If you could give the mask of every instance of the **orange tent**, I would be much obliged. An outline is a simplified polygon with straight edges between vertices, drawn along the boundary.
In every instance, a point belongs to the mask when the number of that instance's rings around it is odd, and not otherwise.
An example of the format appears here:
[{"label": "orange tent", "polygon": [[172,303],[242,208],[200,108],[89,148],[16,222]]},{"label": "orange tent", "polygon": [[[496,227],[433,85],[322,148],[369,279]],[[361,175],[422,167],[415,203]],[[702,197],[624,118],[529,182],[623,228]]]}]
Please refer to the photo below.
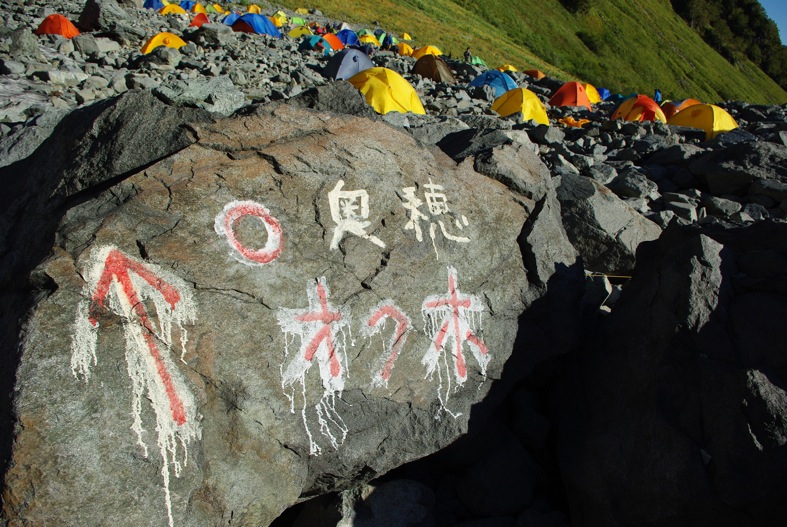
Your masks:
[{"label": "orange tent", "polygon": [[702,103],[695,99],[690,98],[681,100],[673,101],[665,101],[661,106],[661,108],[667,120],[668,120],[674,115],[678,112],[690,106],[697,105]]},{"label": "orange tent", "polygon": [[209,23],[209,19],[205,13],[198,13],[194,18],[190,24],[190,27],[201,27],[204,23]]},{"label": "orange tent", "polygon": [[667,120],[663,112],[657,103],[649,97],[644,95],[637,95],[624,100],[618,107],[612,115],[610,119],[621,119],[629,121],[636,121],[638,122],[647,120],[652,121],[658,120],[665,123]]},{"label": "orange tent", "polygon": [[535,69],[531,69],[529,70],[524,70],[523,73],[532,77],[536,79],[537,80],[539,80],[545,77],[545,74],[539,70]]},{"label": "orange tent", "polygon": [[332,49],[336,52],[341,50],[345,47],[341,40],[333,33],[325,33],[322,37],[330,44]]},{"label": "orange tent", "polygon": [[57,34],[69,39],[81,34],[75,26],[75,25],[62,15],[58,14],[53,14],[46,17],[41,23],[35,32],[36,35],[53,34]]},{"label": "orange tent", "polygon": [[550,106],[583,106],[590,110],[592,109],[585,88],[578,82],[572,81],[564,84],[552,97],[549,101]]}]

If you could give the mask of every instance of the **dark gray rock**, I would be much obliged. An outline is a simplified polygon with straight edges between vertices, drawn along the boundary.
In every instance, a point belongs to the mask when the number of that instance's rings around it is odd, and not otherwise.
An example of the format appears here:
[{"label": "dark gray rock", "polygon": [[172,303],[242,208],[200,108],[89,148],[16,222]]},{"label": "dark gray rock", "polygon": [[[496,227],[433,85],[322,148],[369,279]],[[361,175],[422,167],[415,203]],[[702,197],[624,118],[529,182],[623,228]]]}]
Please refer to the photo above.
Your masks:
[{"label": "dark gray rock", "polygon": [[709,215],[724,218],[729,218],[734,214],[742,209],[742,205],[738,202],[723,198],[712,196],[710,196],[702,203]]},{"label": "dark gray rock", "polygon": [[335,527],[376,527],[381,525],[403,527],[436,527],[437,523],[434,517],[435,496],[430,488],[416,481],[397,479],[374,486],[368,485],[356,491],[344,491],[343,496],[343,516]]},{"label": "dark gray rock", "polygon": [[689,165],[690,170],[703,181],[713,195],[720,196],[727,194],[743,195],[748,192],[751,184],[758,179],[780,179],[787,178],[787,147],[764,141],[746,141],[713,151],[698,158]]},{"label": "dark gray rock", "polygon": [[308,89],[289,100],[288,104],[299,107],[309,108],[321,111],[365,117],[374,121],[378,119],[378,115],[366,102],[363,96],[353,85],[345,81],[337,81],[326,85]]},{"label": "dark gray rock", "polygon": [[76,25],[83,31],[111,30],[119,26],[129,25],[133,24],[133,19],[125,9],[121,7],[117,0],[87,0],[85,3]]},{"label": "dark gray rock", "polygon": [[583,259],[586,269],[603,273],[628,275],[633,270],[636,250],[640,243],[658,238],[662,230],[657,225],[643,217],[624,203],[608,189],[590,178],[576,175],[565,174],[557,178],[557,196],[560,201],[563,221],[568,237]]},{"label": "dark gray rock", "polygon": [[621,198],[643,198],[656,199],[659,197],[657,184],[649,179],[647,176],[638,170],[631,168],[622,171],[612,180],[606,186]]}]

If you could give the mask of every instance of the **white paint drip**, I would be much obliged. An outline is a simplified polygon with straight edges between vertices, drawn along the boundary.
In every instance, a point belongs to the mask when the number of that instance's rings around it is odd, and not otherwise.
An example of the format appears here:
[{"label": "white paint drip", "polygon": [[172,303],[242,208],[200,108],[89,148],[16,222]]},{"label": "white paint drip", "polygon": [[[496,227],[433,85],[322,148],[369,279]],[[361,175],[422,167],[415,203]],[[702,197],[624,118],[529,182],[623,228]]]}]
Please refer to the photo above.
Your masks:
[{"label": "white paint drip", "polygon": [[[171,273],[156,266],[136,261],[124,255],[132,265],[141,267],[176,289],[180,296],[173,309],[158,289],[130,269],[126,269],[128,280],[139,300],[147,299],[153,302],[159,324],[157,331],[151,319],[148,328],[144,328],[137,306],[131,304],[128,291],[117,274],[112,275],[105,304],[111,311],[122,318],[125,337],[127,371],[132,383],[132,429],[146,458],[149,450],[143,439],[143,427],[141,415],[143,398],[149,400],[156,418],[157,445],[163,461],[162,476],[169,527],[174,526],[170,490],[170,464],[175,476],[179,477],[188,460],[188,445],[192,440],[201,438],[200,419],[194,399],[184,379],[170,357],[173,325],[177,326],[181,334],[181,362],[186,351],[186,333],[183,325],[196,320],[196,304],[186,283]],[[99,323],[90,321],[90,304],[105,273],[114,271],[105,267],[111,252],[119,250],[113,246],[105,246],[92,253],[85,272],[86,282],[83,292],[84,300],[79,303],[72,342],[71,368],[75,377],[89,381],[91,366],[97,364],[96,346]],[[179,424],[173,417],[171,406],[171,392],[175,392],[182,403],[185,421]],[[151,337],[160,350],[159,358],[154,357],[150,348]],[[169,385],[160,375],[162,364],[169,375]]]},{"label": "white paint drip", "polygon": [[[310,447],[310,455],[320,455],[322,448],[318,445],[310,428],[307,413],[308,407],[306,385],[306,376],[313,362],[317,361],[323,392],[319,401],[314,408],[321,435],[336,449],[345,441],[348,429],[341,417],[336,410],[336,399],[344,389],[348,363],[346,351],[351,315],[348,307],[334,308],[329,301],[330,294],[325,277],[307,284],[308,309],[279,308],[277,315],[278,322],[285,335],[285,360],[280,369],[282,377],[282,389],[291,402],[291,410],[294,414],[294,384],[300,384],[303,403],[301,413]],[[294,357],[290,356],[289,346],[296,336],[300,338],[300,346]]]}]

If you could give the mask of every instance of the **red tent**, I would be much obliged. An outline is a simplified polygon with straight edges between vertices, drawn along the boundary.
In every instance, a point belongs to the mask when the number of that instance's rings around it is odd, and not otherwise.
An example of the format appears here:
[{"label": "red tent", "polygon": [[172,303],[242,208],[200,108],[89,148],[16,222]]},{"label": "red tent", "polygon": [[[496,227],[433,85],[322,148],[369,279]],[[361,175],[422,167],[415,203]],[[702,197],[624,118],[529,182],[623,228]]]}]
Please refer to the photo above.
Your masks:
[{"label": "red tent", "polygon": [[209,19],[205,13],[198,13],[190,23],[190,27],[201,27],[204,23],[209,23]]},{"label": "red tent", "polygon": [[583,85],[576,81],[572,81],[564,84],[552,97],[549,101],[550,106],[585,106],[588,110],[592,109],[585,89]]},{"label": "red tent", "polygon": [[81,34],[72,22],[62,15],[58,14],[53,14],[46,17],[41,23],[35,32],[36,35],[53,34],[60,35],[69,39]]}]

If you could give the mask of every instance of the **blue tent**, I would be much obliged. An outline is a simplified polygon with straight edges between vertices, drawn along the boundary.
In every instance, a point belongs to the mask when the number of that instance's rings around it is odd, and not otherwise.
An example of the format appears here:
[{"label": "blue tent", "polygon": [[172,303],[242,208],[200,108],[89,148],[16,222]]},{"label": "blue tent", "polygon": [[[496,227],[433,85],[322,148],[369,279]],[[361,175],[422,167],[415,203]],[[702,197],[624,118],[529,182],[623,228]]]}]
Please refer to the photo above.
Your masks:
[{"label": "blue tent", "polygon": [[227,25],[232,26],[241,16],[239,13],[233,12],[224,17],[225,18],[221,21]]},{"label": "blue tent", "polygon": [[182,0],[179,4],[181,8],[188,12],[189,11],[196,5],[196,1],[190,0]]},{"label": "blue tent", "polygon": [[159,0],[145,0],[143,7],[145,8],[159,10],[164,7],[163,1]]},{"label": "blue tent", "polygon": [[336,33],[337,38],[346,46],[356,45],[360,44],[359,38],[355,32],[349,29],[343,29]]},{"label": "blue tent", "polygon": [[518,86],[514,80],[507,74],[498,70],[488,70],[478,76],[468,84],[471,86],[479,86],[488,85],[494,88],[495,92],[495,97],[500,97],[507,91],[517,88]]},{"label": "blue tent", "polygon": [[301,43],[298,48],[300,50],[316,50],[321,44],[323,51],[323,55],[329,55],[333,50],[333,49],[329,42],[319,35],[314,35],[310,37],[306,36],[302,39]]},{"label": "blue tent", "polygon": [[611,95],[609,90],[605,88],[598,88],[597,90],[602,100],[603,101],[607,100],[610,96]]},{"label": "blue tent", "polygon": [[364,52],[356,49],[346,48],[335,55],[329,60],[323,72],[326,77],[338,80],[344,80],[348,79],[361,71],[374,67],[375,65]]},{"label": "blue tent", "polygon": [[249,27],[255,34],[266,34],[275,37],[281,38],[282,34],[268,17],[264,15],[251,13],[246,13],[232,24],[233,30],[240,31],[249,32]]}]

